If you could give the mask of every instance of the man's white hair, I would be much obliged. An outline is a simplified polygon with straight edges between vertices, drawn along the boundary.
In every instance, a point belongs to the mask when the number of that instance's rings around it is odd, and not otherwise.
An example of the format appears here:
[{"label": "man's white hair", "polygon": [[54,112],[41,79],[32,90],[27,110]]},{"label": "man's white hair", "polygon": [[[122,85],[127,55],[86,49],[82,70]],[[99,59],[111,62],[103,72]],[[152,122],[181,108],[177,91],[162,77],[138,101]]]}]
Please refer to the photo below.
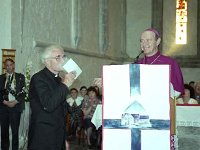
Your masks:
[{"label": "man's white hair", "polygon": [[64,50],[60,45],[51,45],[45,48],[45,49],[41,51],[41,59],[42,63],[45,63],[45,60],[51,56],[52,50],[53,52],[56,48],[57,49],[65,51]]}]

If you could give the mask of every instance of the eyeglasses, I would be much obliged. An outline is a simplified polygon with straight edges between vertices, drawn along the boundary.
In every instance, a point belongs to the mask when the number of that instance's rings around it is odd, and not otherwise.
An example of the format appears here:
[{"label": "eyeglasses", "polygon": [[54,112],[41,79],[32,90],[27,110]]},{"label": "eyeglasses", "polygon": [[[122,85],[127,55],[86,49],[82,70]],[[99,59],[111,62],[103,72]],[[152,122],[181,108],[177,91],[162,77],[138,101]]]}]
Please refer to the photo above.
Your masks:
[{"label": "eyeglasses", "polygon": [[66,55],[60,56],[62,55],[57,55],[59,56],[51,57],[46,58],[49,59],[55,59],[57,61],[65,60],[67,57]]}]

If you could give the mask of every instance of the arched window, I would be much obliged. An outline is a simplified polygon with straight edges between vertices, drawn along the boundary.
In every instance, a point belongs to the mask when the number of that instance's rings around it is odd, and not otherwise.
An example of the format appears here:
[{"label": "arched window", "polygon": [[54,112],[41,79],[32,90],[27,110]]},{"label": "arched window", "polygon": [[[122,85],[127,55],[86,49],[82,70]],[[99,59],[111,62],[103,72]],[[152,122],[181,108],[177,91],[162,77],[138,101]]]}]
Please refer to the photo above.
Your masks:
[{"label": "arched window", "polygon": [[176,44],[186,44],[187,42],[187,0],[177,0],[176,3]]}]

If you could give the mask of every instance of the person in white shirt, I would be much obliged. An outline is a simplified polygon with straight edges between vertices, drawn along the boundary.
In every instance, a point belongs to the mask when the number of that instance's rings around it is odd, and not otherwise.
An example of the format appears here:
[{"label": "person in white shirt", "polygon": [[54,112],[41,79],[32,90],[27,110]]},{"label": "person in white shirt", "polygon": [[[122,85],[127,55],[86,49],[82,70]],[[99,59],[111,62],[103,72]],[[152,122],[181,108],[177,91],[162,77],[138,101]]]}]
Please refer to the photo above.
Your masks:
[{"label": "person in white shirt", "polygon": [[72,137],[76,135],[77,136],[78,136],[78,132],[79,132],[82,126],[82,122],[83,114],[81,107],[82,108],[83,97],[79,96],[78,95],[78,90],[76,88],[72,88],[70,91],[71,98],[70,96],[67,100],[67,105],[68,103],[67,107],[69,114],[69,118],[70,124],[69,126],[70,128],[68,132],[70,138],[70,136]]},{"label": "person in white shirt", "polygon": [[198,104],[198,101],[194,99],[194,90],[190,85],[186,84],[184,84],[184,91],[185,91],[184,95],[183,95],[179,98],[178,98],[176,102],[178,103],[176,104]]}]

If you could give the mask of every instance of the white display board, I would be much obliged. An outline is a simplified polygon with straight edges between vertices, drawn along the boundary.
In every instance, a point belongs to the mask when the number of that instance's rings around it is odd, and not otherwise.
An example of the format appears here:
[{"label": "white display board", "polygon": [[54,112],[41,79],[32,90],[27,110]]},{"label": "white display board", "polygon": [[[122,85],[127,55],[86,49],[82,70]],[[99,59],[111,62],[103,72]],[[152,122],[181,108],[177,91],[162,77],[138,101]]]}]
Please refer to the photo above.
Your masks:
[{"label": "white display board", "polygon": [[[122,150],[149,150],[149,148],[156,150],[170,150],[170,103],[169,99],[170,77],[170,65],[148,65],[128,64],[126,65],[111,65],[103,66],[103,96],[104,94],[103,103],[103,150],[110,150],[116,147],[123,147]],[[112,143],[114,144],[107,144]]]}]

